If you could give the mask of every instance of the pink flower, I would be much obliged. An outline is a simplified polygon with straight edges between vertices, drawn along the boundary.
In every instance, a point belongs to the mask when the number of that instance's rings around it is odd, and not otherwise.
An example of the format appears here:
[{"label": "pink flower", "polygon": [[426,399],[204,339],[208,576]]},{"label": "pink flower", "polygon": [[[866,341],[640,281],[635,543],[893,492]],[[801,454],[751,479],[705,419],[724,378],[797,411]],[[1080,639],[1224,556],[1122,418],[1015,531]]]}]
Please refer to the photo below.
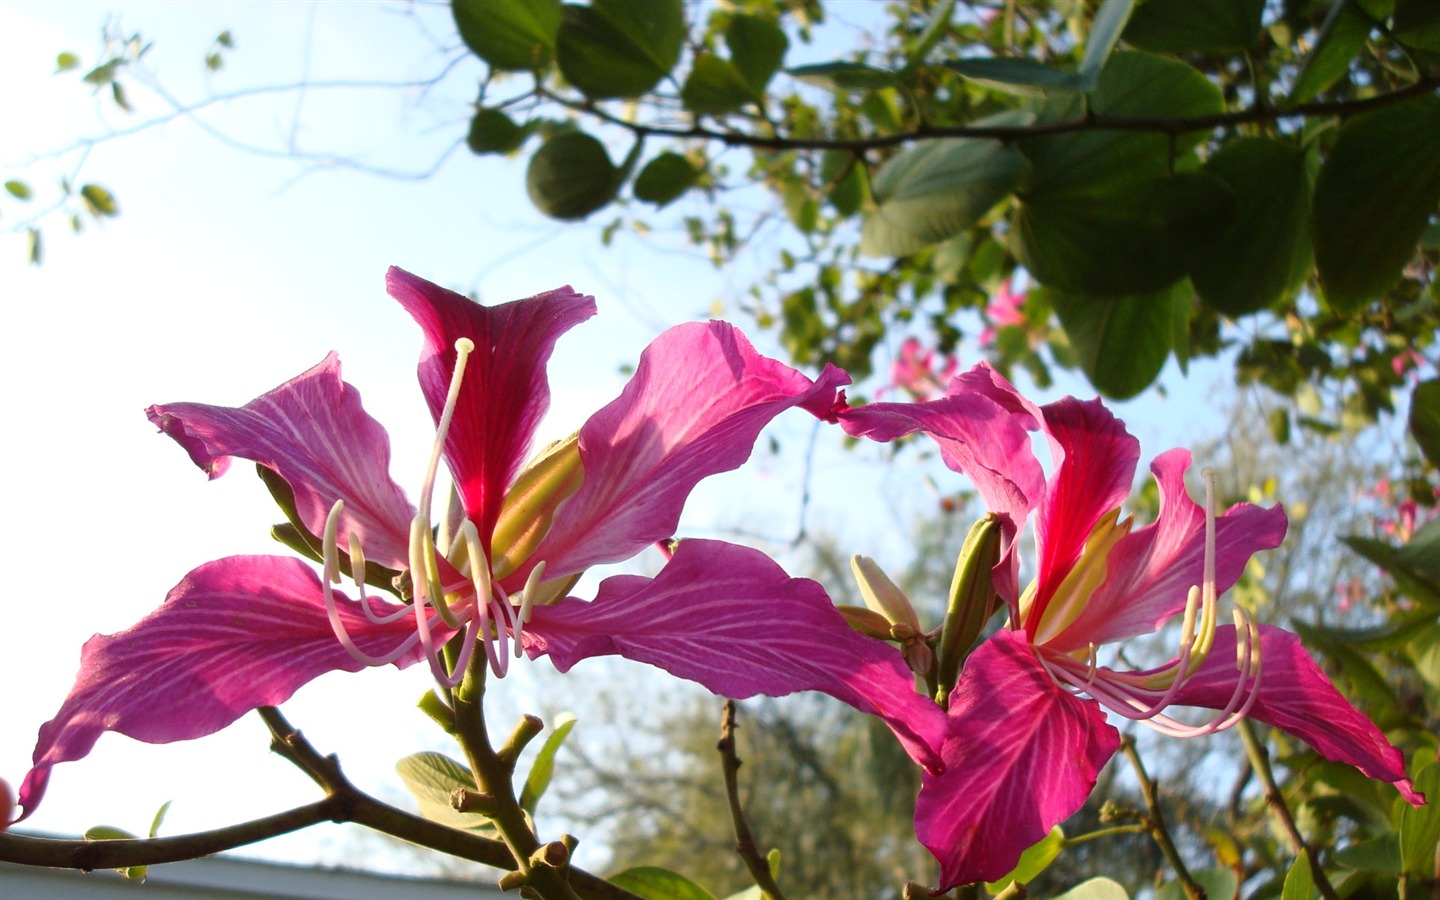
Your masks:
[{"label": "pink flower", "polygon": [[[1236,582],[1253,552],[1279,545],[1287,528],[1284,511],[1238,504],[1218,517],[1190,500],[1184,481],[1190,454],[1178,449],[1163,454],[1150,465],[1162,494],[1158,519],[1142,528],[1119,516],[1139,458],[1139,444],[1100,402],[1067,398],[1040,408],[1027,400],[983,363],[952,381],[945,397],[921,404],[878,403],[845,411],[839,420],[848,433],[886,442],[920,430],[935,440],[948,467],[967,475],[1002,523],[1001,559],[993,571],[997,591],[1007,602],[1009,622],[970,656],[947,706],[951,734],[943,749],[944,770],[926,773],[916,811],[916,833],[941,863],[941,887],[998,878],[1012,869],[1023,851],[1084,803],[1100,769],[1119,747],[1119,733],[1107,720],[1107,713],[1150,725],[1163,733],[1187,737],[1226,728],[1247,715],[1299,736],[1326,757],[1353,765],[1369,776],[1394,783],[1408,802],[1424,803],[1404,775],[1403,758],[1376,727],[1339,694],[1293,634],[1254,621],[1238,610],[1234,626],[1217,624],[1218,596]],[[1101,664],[1100,647],[1154,631],[1178,615],[1184,616],[1176,656],[1157,668],[1132,671]],[[1037,577],[1020,592],[1015,537],[1034,512]],[[1206,725],[1190,726],[1169,715],[1176,705],[1219,711]],[[1047,477],[1031,449],[1028,431],[1044,434],[1055,468]]]},{"label": "pink flower", "polygon": [[[496,674],[505,673],[510,639],[533,658],[547,654],[562,672],[586,657],[616,654],[660,667],[734,698],[818,689],[888,721],[917,762],[937,768],[944,716],[913,692],[911,674],[885,645],[852,632],[817,583],[791,578],[760,552],[716,541],[684,540],[656,578],[622,575],[606,578],[590,603],[566,596],[587,566],[625,559],[674,533],[685,498],[700,479],[741,465],[767,421],[793,406],[830,419],[849,376],[831,366],[816,381],[756,352],[740,333],[724,323],[691,323],[666,331],[647,348],[623,394],[590,418],[575,436],[550,447],[526,467],[523,456],[550,399],[544,368],[559,336],[595,313],[594,300],[565,288],[488,309],[393,267],[387,287],[425,333],[418,378],[437,425],[436,445],[416,509],[389,476],[389,438],[341,376],[335,356],[238,409],[181,402],[151,407],[147,415],[214,479],[237,457],[254,461],[293,494],[291,539],[324,564],[324,579],[299,559],[274,556],[231,557],[204,564],[184,577],[159,608],[129,630],[86,642],[76,683],[54,720],[43,726],[19,800],[28,816],[42,797],[53,765],[87,756],[100,734],[113,730],[153,744],[195,738],[221,729],[252,708],[281,703],[303,684],[324,672],[428,660],[441,684],[454,684],[479,644]],[[442,456],[457,488],[435,538],[432,494]],[[368,595],[364,583],[401,586],[402,604]],[[343,572],[359,576],[358,601],[335,588]],[[440,650],[459,635],[460,663],[447,667]]]},{"label": "pink flower", "polygon": [[1006,281],[999,289],[985,311],[989,324],[981,333],[978,339],[981,346],[991,346],[1001,328],[1015,326],[1022,327],[1028,324],[1028,320],[1022,308],[1026,300],[1026,292],[1011,293],[1010,282]]},{"label": "pink flower", "polygon": [[935,350],[923,348],[917,337],[909,337],[902,344],[900,352],[892,366],[890,384],[878,393],[882,395],[892,388],[905,391],[915,400],[927,400],[938,391],[943,392],[946,383],[958,369],[958,361],[952,357],[942,357],[941,367],[937,370],[935,366]]}]

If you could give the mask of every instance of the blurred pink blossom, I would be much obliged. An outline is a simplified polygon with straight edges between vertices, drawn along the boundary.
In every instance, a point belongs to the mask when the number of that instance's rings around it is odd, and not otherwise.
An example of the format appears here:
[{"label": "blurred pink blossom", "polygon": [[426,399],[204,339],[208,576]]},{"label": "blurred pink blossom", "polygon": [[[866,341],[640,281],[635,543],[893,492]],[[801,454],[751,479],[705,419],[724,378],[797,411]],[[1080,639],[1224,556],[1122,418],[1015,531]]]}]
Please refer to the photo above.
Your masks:
[{"label": "blurred pink blossom", "polygon": [[924,348],[918,338],[912,336],[903,341],[899,354],[892,365],[890,383],[876,393],[882,396],[892,389],[904,391],[915,401],[922,402],[943,391],[950,378],[954,376],[958,368],[958,360],[952,356],[941,356],[938,371],[936,367],[936,350]]},{"label": "blurred pink blossom", "polygon": [[999,289],[985,310],[985,314],[990,324],[980,334],[979,341],[982,346],[992,346],[1000,328],[1012,326],[1025,326],[1029,322],[1022,309],[1026,299],[1026,292],[1012,292],[1009,281],[1006,281]]}]

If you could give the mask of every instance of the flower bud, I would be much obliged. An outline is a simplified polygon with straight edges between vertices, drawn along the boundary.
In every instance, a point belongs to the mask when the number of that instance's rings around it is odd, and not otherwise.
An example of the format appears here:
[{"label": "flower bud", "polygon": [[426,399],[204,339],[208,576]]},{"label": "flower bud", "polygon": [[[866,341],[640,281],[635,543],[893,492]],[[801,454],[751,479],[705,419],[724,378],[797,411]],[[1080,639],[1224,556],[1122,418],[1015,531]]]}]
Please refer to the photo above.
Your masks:
[{"label": "flower bud", "polygon": [[936,701],[944,707],[957,681],[962,664],[986,623],[1000,604],[993,583],[992,570],[999,560],[1001,538],[1000,519],[995,513],[988,513],[973,525],[960,551],[950,590],[948,605],[937,650],[937,684]]},{"label": "flower bud", "polygon": [[851,567],[867,607],[885,617],[888,622],[894,625],[907,625],[916,632],[920,631],[918,618],[912,606],[903,593],[885,574],[871,558],[857,555],[851,558]]},{"label": "flower bud", "polygon": [[521,566],[549,532],[556,508],[578,490],[583,482],[584,472],[578,452],[578,433],[546,448],[519,474],[506,496],[492,539],[492,575],[497,580],[502,579]]}]

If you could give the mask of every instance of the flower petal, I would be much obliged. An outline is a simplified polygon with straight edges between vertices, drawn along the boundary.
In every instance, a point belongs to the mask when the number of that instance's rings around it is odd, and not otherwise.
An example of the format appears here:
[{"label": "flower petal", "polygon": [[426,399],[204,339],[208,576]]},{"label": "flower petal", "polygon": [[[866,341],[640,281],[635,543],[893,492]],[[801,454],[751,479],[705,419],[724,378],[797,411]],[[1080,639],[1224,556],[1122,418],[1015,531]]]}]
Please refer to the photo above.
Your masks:
[{"label": "flower petal", "polygon": [[1101,769],[1119,746],[1119,733],[1107,723],[1103,709],[1058,687],[1040,665],[1021,633],[1004,629],[982,644],[968,660],[948,708],[950,738],[944,748],[944,772],[925,776],[916,806],[916,835],[941,863],[941,890],[971,882],[997,879],[1014,868],[1022,852],[1084,804]]},{"label": "flower petal", "polygon": [[329,510],[337,498],[346,501],[339,528],[346,547],[349,533],[358,534],[369,558],[392,568],[406,568],[409,526],[414,511],[402,491],[389,477],[390,445],[385,429],[364,411],[358,391],[341,380],[339,358],[333,353],[318,365],[239,408],[182,402],[148,407],[148,419],[185,448],[194,462],[214,479],[227,469],[230,456],[248,459],[275,471],[290,485],[301,520],[314,535],[322,535]]},{"label": "flower petal", "polygon": [[1043,407],[1044,430],[1048,439],[1054,467],[1035,526],[1036,550],[1038,558],[1037,593],[1028,610],[1025,626],[1032,639],[1053,595],[1082,554],[1085,542],[1100,519],[1120,506],[1129,494],[1140,452],[1139,443],[1098,399],[1086,402],[1067,397]]},{"label": "flower petal", "polygon": [[[1373,779],[1391,782],[1408,802],[1415,806],[1424,805],[1425,797],[1414,790],[1406,774],[1402,755],[1366,716],[1351,705],[1338,691],[1302,645],[1297,635],[1273,626],[1261,625],[1261,690],[1248,715],[1302,739],[1324,757],[1351,765]],[[1217,629],[1212,649],[1202,667],[1184,683],[1173,703],[1221,710],[1230,702],[1237,679],[1235,627],[1225,626]]]},{"label": "flower petal", "polygon": [[[311,568],[291,557],[239,556],[210,562],[192,571],[170,592],[163,605],[128,630],[109,636],[96,635],[83,647],[78,678],[55,718],[41,727],[31,769],[20,789],[20,802],[28,817],[43,796],[53,765],[86,757],[101,734],[112,730],[154,744],[197,738],[216,732],[250,710],[283,702],[307,681],[332,670],[355,671],[363,667],[338,642],[329,623],[320,582]],[[337,595],[339,612],[358,648],[375,656],[386,654],[415,639],[414,620],[406,615],[386,625],[371,624],[353,601]],[[394,664],[402,668],[419,658],[418,647],[402,655]]]},{"label": "flower petal", "polygon": [[531,658],[547,653],[562,673],[584,658],[616,654],[665,669],[671,674],[697,682],[716,693],[738,699],[760,694],[775,696],[803,690],[819,690],[885,720],[914,759],[927,767],[935,767],[945,727],[944,715],[935,703],[915,692],[913,678],[896,649],[851,630],[818,583],[791,577],[759,551],[718,541],[684,540],[656,579],[627,575],[607,577],[592,603],[569,598],[554,606],[536,607],[523,639]]},{"label": "flower petal", "polygon": [[918,431],[929,435],[939,446],[946,466],[969,477],[988,508],[1001,516],[1003,534],[1002,559],[995,569],[997,591],[1012,605],[1018,597],[1012,544],[1031,510],[1044,495],[1044,474],[1032,451],[1028,432],[1038,428],[1040,411],[983,362],[950,382],[946,397],[924,403],[874,403],[843,411],[839,424],[852,436],[887,442]]},{"label": "flower petal", "polygon": [[444,407],[456,361],[455,340],[465,337],[476,345],[468,360],[451,427],[445,441],[445,453],[469,518],[476,524],[488,554],[491,536],[508,487],[527,452],[536,427],[548,408],[550,393],[544,369],[559,336],[595,313],[594,299],[564,287],[518,301],[486,307],[393,266],[387,272],[387,290],[421,326],[425,337],[418,373],[422,391],[437,422]]},{"label": "flower petal", "polygon": [[[836,404],[838,388],[850,381],[846,373],[831,366],[815,382],[794,369],[758,353],[740,331],[721,322],[682,324],[663,333],[645,350],[631,380],[617,399],[593,415],[580,430],[578,439],[585,480],[577,493],[558,507],[552,529],[530,560],[546,562],[548,578],[582,571],[590,565],[626,559],[650,544],[674,535],[686,497],[702,478],[739,467],[750,455],[760,430],[779,413],[797,405],[823,418]],[[528,566],[509,576],[506,582],[523,582]]]},{"label": "flower petal", "polygon": [[[1177,448],[1156,458],[1150,466],[1160,489],[1160,510],[1156,521],[1120,539],[1108,556],[1106,580],[1089,596],[1077,620],[1048,645],[1063,652],[1153,632],[1172,616],[1184,610],[1188,589],[1203,582],[1205,517],[1203,509],[1190,498],[1183,480],[1191,459],[1189,451]],[[1261,508],[1242,502],[1216,519],[1216,593],[1223,593],[1236,583],[1253,553],[1278,546],[1286,535],[1287,519],[1282,507]]]}]

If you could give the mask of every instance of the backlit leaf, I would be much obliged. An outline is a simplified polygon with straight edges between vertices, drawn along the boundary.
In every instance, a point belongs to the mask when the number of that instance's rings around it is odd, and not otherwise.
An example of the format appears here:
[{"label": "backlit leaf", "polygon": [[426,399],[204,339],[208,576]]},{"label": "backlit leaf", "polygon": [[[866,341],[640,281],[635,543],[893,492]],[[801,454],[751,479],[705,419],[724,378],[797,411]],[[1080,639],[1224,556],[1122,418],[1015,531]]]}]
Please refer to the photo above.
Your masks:
[{"label": "backlit leaf", "polygon": [[739,74],[758,96],[762,97],[770,80],[782,64],[788,46],[788,40],[782,29],[774,22],[763,17],[741,13],[734,13],[726,30],[726,44],[730,52],[730,59]]},{"label": "backlit leaf", "polygon": [[708,52],[698,55],[693,66],[682,87],[681,98],[686,109],[694,113],[716,115],[736,110],[750,102],[759,102],[763,95],[757,93],[731,62]]},{"label": "backlit leaf", "polygon": [[512,152],[520,147],[528,134],[527,130],[515,124],[508,115],[498,109],[480,108],[472,120],[467,139],[468,148],[475,154],[506,154]]},{"label": "backlit leaf", "polygon": [[1440,204],[1440,142],[1440,97],[1427,95],[1359,115],[1345,122],[1317,180],[1314,195],[1312,229],[1315,257],[1326,302],[1335,312],[1350,313],[1362,308],[1392,284],[1415,253],[1416,244],[1428,220]]},{"label": "backlit leaf", "polygon": [[21,200],[29,200],[33,196],[32,191],[27,183],[19,180],[7,180],[4,185],[5,190],[14,197]]},{"label": "backlit leaf", "polygon": [[609,878],[610,883],[647,900],[715,900],[714,895],[683,876],[664,868],[652,866],[642,866],[625,870]]},{"label": "backlit leaf", "polygon": [[920,142],[890,158],[875,175],[872,188],[876,206],[865,218],[860,247],[862,253],[875,256],[902,256],[955,235],[970,227],[1013,190],[1029,168],[1024,155],[996,141],[973,139],[939,139]]},{"label": "backlit leaf", "polygon": [[521,807],[533,815],[539,800],[546,791],[553,776],[556,754],[576,723],[576,718],[573,714],[563,713],[555,718],[552,729],[538,753],[527,778],[519,800]]},{"label": "backlit leaf", "polygon": [[1228,227],[1195,243],[1195,260],[1189,271],[1198,293],[1208,306],[1231,317],[1257,312],[1300,287],[1314,265],[1308,229],[1311,185],[1304,151],[1283,140],[1255,137],[1232,140],[1211,156],[1201,171],[1224,180],[1236,202],[1235,214]]},{"label": "backlit leaf", "polygon": [[1174,318],[1188,318],[1193,293],[1189,281],[1183,280],[1168,288],[1148,294],[1099,299],[1054,292],[1046,295],[1056,312],[1082,368],[1091,382],[1102,394],[1114,399],[1127,399],[1143,391],[1157,377],[1170,353]]},{"label": "backlit leaf", "polygon": [[1185,0],[1181,2],[1155,2],[1139,4],[1132,15],[1123,35],[1126,43],[1144,50],[1159,53],[1184,53],[1191,52],[1224,53],[1242,52],[1253,46],[1259,37],[1265,0]]},{"label": "backlit leaf", "polygon": [[555,53],[556,35],[561,23],[561,0],[452,0],[452,11],[459,33],[466,46],[495,69],[510,71],[540,71],[548,66]]},{"label": "backlit leaf", "polygon": [[1102,877],[1097,877],[1086,881],[1057,896],[1054,900],[1130,900],[1123,886],[1113,880]]},{"label": "backlit leaf", "polygon": [[681,0],[594,0],[591,6],[565,5],[556,45],[557,61],[566,79],[590,98],[636,97],[649,91],[676,65],[686,33],[686,25]]},{"label": "backlit leaf", "polygon": [[533,203],[543,214],[562,220],[581,219],[611,202],[617,192],[620,173],[611,162],[603,145],[595,138],[587,134],[572,131],[556,135],[539,148],[530,159],[527,171],[527,190]]},{"label": "backlit leaf", "polygon": [[99,217],[112,217],[118,215],[118,206],[113,196],[107,189],[95,184],[87,184],[82,187],[80,193],[92,215]]},{"label": "backlit leaf", "polygon": [[1292,104],[1304,103],[1339,80],[1349,68],[1350,61],[1363,49],[1368,36],[1375,23],[1353,0],[1333,0],[1333,4],[1304,63],[1287,100]]},{"label": "backlit leaf", "polygon": [[1096,84],[1097,78],[1119,40],[1134,7],[1134,0],[1103,0],[1093,19],[1078,74],[1082,89],[1090,91]]},{"label": "backlit leaf", "polygon": [[465,765],[442,754],[434,752],[422,752],[405,757],[397,762],[396,771],[418,803],[421,815],[430,820],[452,827],[473,831],[490,832],[496,830],[490,820],[478,813],[460,812],[451,805],[450,795],[457,789],[475,790],[474,777]]},{"label": "backlit leaf", "polygon": [[663,208],[682,195],[697,182],[699,174],[691,163],[682,155],[672,152],[665,152],[652,159],[641,171],[634,183],[632,190],[636,198]]},{"label": "backlit leaf", "polygon": [[997,894],[1016,881],[1023,885],[1031,881],[1046,869],[1058,856],[1064,846],[1065,836],[1059,825],[1053,827],[1045,837],[1025,850],[1014,870],[999,880],[986,883],[985,888],[989,894]]}]

